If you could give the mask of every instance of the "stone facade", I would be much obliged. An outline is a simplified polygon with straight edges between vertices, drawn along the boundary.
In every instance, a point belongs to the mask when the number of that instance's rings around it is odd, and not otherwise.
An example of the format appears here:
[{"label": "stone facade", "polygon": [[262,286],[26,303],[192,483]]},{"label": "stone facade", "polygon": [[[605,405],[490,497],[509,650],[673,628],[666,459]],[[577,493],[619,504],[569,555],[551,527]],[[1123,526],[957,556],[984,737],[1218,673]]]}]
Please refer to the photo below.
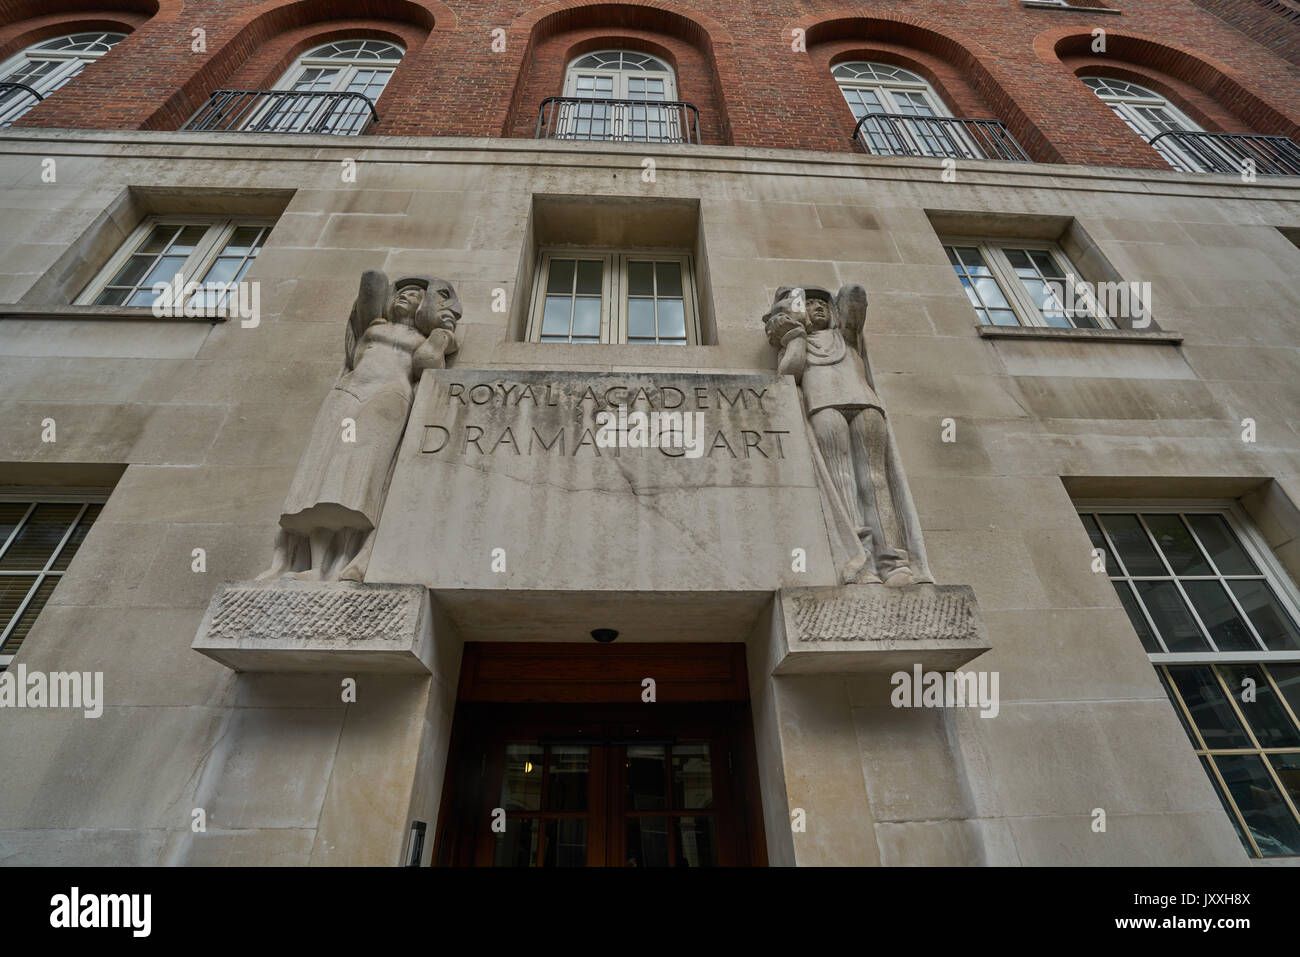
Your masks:
[{"label": "stone facade", "polygon": [[[538,635],[578,640],[563,614],[581,599],[655,611],[660,634],[746,642],[772,863],[1244,863],[1246,859],[1109,585],[1093,572],[1071,494],[1229,496],[1249,503],[1291,574],[1300,578],[1300,557],[1282,503],[1300,498],[1298,250],[1278,228],[1300,226],[1300,191],[1287,179],[1249,186],[1173,173],[1072,174],[1060,167],[967,164],[957,183],[942,183],[926,161],[710,148],[657,150],[657,183],[639,181],[641,150],[615,145],[380,139],[360,143],[68,132],[55,140],[8,136],[0,172],[6,223],[0,357],[5,482],[104,484],[105,468],[121,470],[101,518],[19,654],[29,669],[103,669],[108,703],[98,721],[55,711],[10,711],[0,725],[5,764],[30,768],[0,786],[0,857],[9,862],[186,863],[396,863],[408,818],[434,816],[462,640],[518,637],[521,620]],[[772,382],[775,358],[758,322],[787,276],[836,287],[861,281],[871,293],[865,326],[877,389],[889,409],[938,582],[971,585],[991,644],[977,666],[1001,672],[1001,716],[990,722],[967,710],[895,711],[881,674],[781,674],[775,589],[837,584],[817,509],[784,510],[779,503],[816,499],[804,459],[783,491],[774,472],[754,478],[756,498],[697,544],[674,523],[705,500],[654,487],[658,507],[625,485],[618,509],[684,539],[673,550],[635,549],[625,567],[600,557],[603,533],[575,516],[546,533],[572,571],[517,562],[493,581],[489,549],[528,550],[524,527],[490,523],[455,545],[460,577],[402,563],[409,520],[381,529],[374,560],[380,579],[433,585],[431,676],[363,677],[356,704],[340,703],[336,677],[234,672],[190,648],[219,581],[252,579],[267,566],[284,495],[318,407],[338,373],[340,305],[352,301],[360,268],[413,273],[430,265],[454,280],[465,307],[455,368],[436,375],[628,377]],[[560,197],[615,193],[647,204],[697,199],[716,325],[716,343],[678,348],[527,344],[491,304],[496,288],[515,296],[536,192]],[[254,275],[263,287],[261,324],[154,319],[111,308],[92,318],[34,297],[69,249],[87,249],[130,192],[156,202],[214,191],[233,204],[288,197]],[[933,218],[950,209],[975,222],[1069,217],[1122,274],[1151,279],[1162,337],[983,337],[940,244]],[[767,533],[775,556],[807,541],[807,573],[727,552],[728,542]],[[528,483],[494,487],[494,509],[530,515]],[[805,808],[818,825],[795,835],[782,822],[789,808]],[[340,161],[358,159],[357,184],[339,185]],[[190,832],[192,808],[207,808],[209,833]],[[1106,807],[1110,831],[1091,833],[1088,814]],[[1242,444],[1241,419],[1256,419],[1260,441]],[[39,441],[43,418],[58,420],[58,442]],[[57,159],[58,182],[40,182],[43,157]],[[207,549],[206,573],[190,570],[194,547]],[[418,459],[421,435],[408,430],[404,455]],[[396,482],[403,516],[420,503]],[[956,442],[941,441],[943,419],[956,420]]]}]

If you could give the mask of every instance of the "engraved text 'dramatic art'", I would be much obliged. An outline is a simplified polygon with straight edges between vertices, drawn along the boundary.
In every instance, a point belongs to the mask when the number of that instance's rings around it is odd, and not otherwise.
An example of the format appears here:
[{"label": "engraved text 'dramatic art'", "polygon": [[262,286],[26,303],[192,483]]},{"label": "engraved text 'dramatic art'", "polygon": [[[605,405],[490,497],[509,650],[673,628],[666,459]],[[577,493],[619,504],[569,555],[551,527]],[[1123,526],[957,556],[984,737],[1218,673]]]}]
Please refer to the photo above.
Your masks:
[{"label": "engraved text 'dramatic art'", "polygon": [[304,580],[363,580],[394,462],[412,404],[414,388],[424,370],[446,368],[446,357],[457,350],[453,331],[463,311],[453,286],[443,280],[421,275],[403,277],[391,283],[382,271],[368,270],[362,274],[359,292],[346,327],[344,369],[321,406],[283,507],[273,564],[260,578],[283,576]]},{"label": "engraved text 'dramatic art'", "polygon": [[821,286],[781,287],[763,322],[770,343],[779,350],[778,373],[792,375],[801,387],[816,472],[842,583],[883,583],[893,587],[933,581],[929,571],[919,525],[899,459],[896,444],[871,378],[863,337],[867,301],[864,287],[848,283],[834,296]]}]

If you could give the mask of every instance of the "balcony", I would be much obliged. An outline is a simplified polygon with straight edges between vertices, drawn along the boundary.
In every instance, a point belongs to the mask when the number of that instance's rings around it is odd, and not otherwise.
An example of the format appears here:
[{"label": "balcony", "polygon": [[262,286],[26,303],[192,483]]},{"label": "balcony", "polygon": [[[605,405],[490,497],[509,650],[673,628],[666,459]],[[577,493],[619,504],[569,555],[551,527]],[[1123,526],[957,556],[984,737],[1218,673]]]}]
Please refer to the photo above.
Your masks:
[{"label": "balcony", "polygon": [[1300,146],[1283,136],[1192,131],[1166,131],[1151,138],[1149,142],[1175,168],[1184,172],[1198,172],[1240,174],[1249,169],[1247,161],[1253,162],[1254,172],[1260,175],[1300,175]]},{"label": "balcony", "polygon": [[1018,162],[1032,162],[1028,156],[999,120],[877,113],[869,113],[859,119],[852,138],[868,152],[877,155],[924,156],[979,160],[1000,160]]},{"label": "balcony", "polygon": [[7,127],[42,100],[43,96],[31,87],[25,84],[13,82],[2,82],[0,86],[0,127]]},{"label": "balcony", "polygon": [[642,143],[701,143],[698,109],[693,104],[679,101],[657,101],[563,97],[547,97],[540,106],[535,138]]},{"label": "balcony", "polygon": [[182,131],[326,134],[352,136],[365,132],[379,117],[370,98],[360,93],[259,90],[219,90],[181,127]]}]

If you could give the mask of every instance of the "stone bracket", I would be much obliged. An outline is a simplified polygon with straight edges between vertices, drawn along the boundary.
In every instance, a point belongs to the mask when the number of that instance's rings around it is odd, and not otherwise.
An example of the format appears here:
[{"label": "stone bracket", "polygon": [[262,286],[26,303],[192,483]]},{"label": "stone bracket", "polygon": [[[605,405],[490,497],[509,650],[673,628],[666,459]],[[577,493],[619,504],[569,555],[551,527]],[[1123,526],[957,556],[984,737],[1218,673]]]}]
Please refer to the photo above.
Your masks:
[{"label": "stone bracket", "polygon": [[892,588],[877,583],[835,586],[786,588],[777,591],[779,658],[773,674],[854,674],[891,673],[921,664],[924,670],[949,671],[966,664],[991,647],[971,586],[920,584]]},{"label": "stone bracket", "polygon": [[433,648],[430,599],[426,587],[414,585],[279,580],[222,583],[210,603],[191,648],[239,672],[255,672],[408,674],[432,672]]}]

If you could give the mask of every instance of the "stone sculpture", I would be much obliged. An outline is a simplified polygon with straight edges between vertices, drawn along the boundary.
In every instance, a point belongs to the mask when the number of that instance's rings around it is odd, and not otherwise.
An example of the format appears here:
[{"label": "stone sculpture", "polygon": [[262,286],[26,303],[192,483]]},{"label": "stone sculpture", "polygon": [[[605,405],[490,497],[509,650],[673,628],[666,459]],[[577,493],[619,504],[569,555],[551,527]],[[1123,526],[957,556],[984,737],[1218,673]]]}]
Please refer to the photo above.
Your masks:
[{"label": "stone sculpture", "polygon": [[779,350],[778,373],[792,375],[800,385],[820,490],[842,583],[880,583],[894,587],[932,581],[918,521],[883,405],[875,390],[863,340],[867,301],[865,289],[860,284],[847,284],[835,296],[818,286],[781,287],[763,321],[769,342]]},{"label": "stone sculpture", "polygon": [[463,309],[453,287],[446,281],[423,275],[405,276],[393,282],[380,270],[365,270],[346,328],[344,369],[321,406],[282,510],[272,567],[258,578],[287,577],[300,580],[363,581],[391,472],[413,401],[414,387],[425,369],[446,367],[446,357],[457,350],[454,331]]}]

